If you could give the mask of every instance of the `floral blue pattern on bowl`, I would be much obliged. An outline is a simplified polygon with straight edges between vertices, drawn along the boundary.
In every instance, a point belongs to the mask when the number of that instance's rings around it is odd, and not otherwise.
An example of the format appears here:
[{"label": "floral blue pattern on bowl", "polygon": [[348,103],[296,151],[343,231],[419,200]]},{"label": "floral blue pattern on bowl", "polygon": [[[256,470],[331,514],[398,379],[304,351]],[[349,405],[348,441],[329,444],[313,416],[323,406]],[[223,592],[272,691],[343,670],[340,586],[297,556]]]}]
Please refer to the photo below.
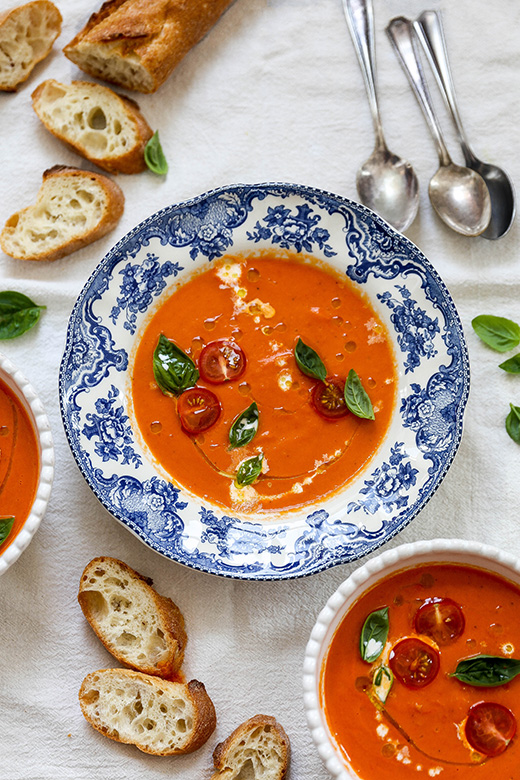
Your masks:
[{"label": "floral blue pattern on bowl", "polygon": [[[442,280],[418,248],[368,209],[346,199],[302,185],[269,184],[233,185],[163,209],[134,228],[111,249],[88,280],[71,313],[60,373],[60,402],[64,426],[71,450],[85,479],[107,510],[146,544],[176,562],[214,574],[243,579],[283,579],[308,575],[361,557],[376,549],[410,522],[435,492],[452,462],[461,439],[464,410],[469,390],[469,362],[462,328],[455,306]],[[226,254],[246,254],[268,249],[311,254],[359,284],[387,327],[393,341],[397,362],[398,400],[388,435],[363,472],[335,496],[298,511],[280,513],[267,520],[230,514],[216,506],[208,505],[172,483],[148,454],[133,423],[130,371],[133,351],[145,322],[170,292],[188,276]]]}]

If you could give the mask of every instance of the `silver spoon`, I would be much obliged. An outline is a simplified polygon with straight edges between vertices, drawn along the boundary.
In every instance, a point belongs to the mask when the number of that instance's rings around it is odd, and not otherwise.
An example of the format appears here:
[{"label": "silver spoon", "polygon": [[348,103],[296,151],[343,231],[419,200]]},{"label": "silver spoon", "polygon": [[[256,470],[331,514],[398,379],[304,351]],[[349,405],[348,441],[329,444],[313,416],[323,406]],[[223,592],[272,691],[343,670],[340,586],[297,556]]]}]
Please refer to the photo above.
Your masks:
[{"label": "silver spoon", "polygon": [[376,139],[374,151],[358,171],[356,181],[359,198],[365,205],[379,214],[399,231],[405,231],[415,219],[419,204],[418,181],[411,165],[388,150],[382,130],[375,78],[375,51],[373,27],[373,13],[371,0],[342,0],[345,14],[363,76],[373,121]]},{"label": "silver spoon", "polygon": [[486,239],[498,239],[508,232],[513,222],[515,214],[515,198],[512,184],[506,173],[499,167],[483,162],[477,158],[469,146],[461,121],[456,102],[455,92],[448,57],[444,33],[440,14],[434,11],[424,11],[414,24],[415,29],[428,57],[429,61],[457,130],[466,165],[480,174],[486,183],[490,194],[492,214],[489,225],[482,235]]},{"label": "silver spoon", "polygon": [[439,168],[430,181],[429,186],[429,195],[431,203],[441,219],[453,230],[467,236],[480,235],[488,226],[491,215],[490,197],[486,184],[480,175],[468,168],[453,163],[447,150],[424,78],[414,39],[414,31],[412,22],[404,17],[397,17],[390,22],[386,29],[422,110],[435,142],[439,157]]}]

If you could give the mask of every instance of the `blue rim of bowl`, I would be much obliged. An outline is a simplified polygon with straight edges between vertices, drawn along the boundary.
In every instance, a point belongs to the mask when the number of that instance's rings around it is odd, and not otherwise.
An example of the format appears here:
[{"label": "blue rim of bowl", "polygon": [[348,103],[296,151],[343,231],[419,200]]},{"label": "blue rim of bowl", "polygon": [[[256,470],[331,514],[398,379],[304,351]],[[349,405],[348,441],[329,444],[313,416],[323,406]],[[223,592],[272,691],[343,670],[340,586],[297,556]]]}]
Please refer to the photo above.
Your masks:
[{"label": "blue rim of bowl", "polygon": [[[226,578],[258,581],[263,580],[294,579],[312,575],[337,565],[349,563],[374,552],[408,525],[432,498],[450,468],[461,441],[464,412],[469,393],[470,375],[468,352],[461,321],[448,289],[436,270],[416,245],[368,208],[347,198],[311,186],[279,182],[265,182],[256,184],[235,183],[210,190],[200,195],[160,209],[135,226],[111,248],[91,274],[75,302],[69,320],[64,351],[59,374],[59,389],[60,407],[65,433],[74,458],[86,482],[109,513],[148,546],[163,556],[194,569]],[[115,263],[128,248],[128,244],[137,244],[139,234],[171,213],[177,214],[224,195],[248,192],[249,201],[256,197],[261,200],[270,195],[281,197],[298,196],[323,206],[322,201],[329,204],[331,214],[351,210],[362,220],[369,221],[390,240],[397,240],[410,256],[421,268],[442,297],[443,313],[448,313],[451,325],[457,332],[460,351],[458,357],[461,373],[461,390],[457,405],[451,447],[426,495],[422,493],[406,513],[400,512],[398,522],[384,534],[367,535],[367,542],[335,558],[312,562],[310,566],[282,571],[278,567],[249,571],[250,567],[229,567],[222,561],[210,566],[202,555],[203,562],[166,551],[161,544],[150,538],[141,527],[107,504],[102,493],[93,482],[80,454],[76,450],[74,438],[69,427],[65,397],[65,381],[73,340],[75,322],[94,282],[101,270]],[[357,282],[356,271],[347,274],[352,281]],[[146,238],[158,237],[152,229]],[[210,261],[216,256],[207,256]]]}]

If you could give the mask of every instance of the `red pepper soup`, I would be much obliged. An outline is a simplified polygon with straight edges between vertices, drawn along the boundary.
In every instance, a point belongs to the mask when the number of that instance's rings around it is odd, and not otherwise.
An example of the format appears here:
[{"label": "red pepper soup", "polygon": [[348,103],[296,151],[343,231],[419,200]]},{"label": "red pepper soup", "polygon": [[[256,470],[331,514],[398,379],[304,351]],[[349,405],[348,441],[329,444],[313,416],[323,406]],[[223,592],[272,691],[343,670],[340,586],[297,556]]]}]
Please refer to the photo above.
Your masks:
[{"label": "red pepper soup", "polygon": [[315,260],[281,257],[271,252],[252,257],[228,257],[180,285],[152,316],[140,340],[133,362],[132,385],[134,413],[140,433],[153,457],[172,480],[200,498],[237,511],[264,513],[303,506],[336,492],[364,468],[376,452],[391,422],[397,386],[393,349],[387,331],[366,297],[347,279]]},{"label": "red pepper soup", "polygon": [[[4,552],[21,529],[30,512],[37,491],[40,467],[39,448],[33,426],[25,408],[11,388],[0,379],[0,537],[3,541],[0,545],[0,552]],[[13,523],[5,518],[14,518]]]},{"label": "red pepper soup", "polygon": [[520,716],[520,640],[520,589],[509,581],[478,568],[454,564],[428,564],[398,572],[377,583],[352,606],[334,634],[322,668],[321,698],[330,731],[350,766],[362,780],[404,780],[437,777],[447,780],[517,780],[520,776],[520,743],[516,731]]}]

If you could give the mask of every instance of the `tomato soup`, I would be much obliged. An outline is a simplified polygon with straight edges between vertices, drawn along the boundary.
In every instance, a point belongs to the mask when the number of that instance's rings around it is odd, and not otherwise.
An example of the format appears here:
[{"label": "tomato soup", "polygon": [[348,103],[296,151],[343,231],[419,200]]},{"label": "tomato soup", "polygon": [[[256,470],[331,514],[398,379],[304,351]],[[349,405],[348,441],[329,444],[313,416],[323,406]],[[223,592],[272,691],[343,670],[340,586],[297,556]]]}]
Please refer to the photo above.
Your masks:
[{"label": "tomato soup", "polygon": [[[132,385],[134,413],[141,435],[154,458],[175,482],[203,499],[237,511],[267,512],[299,507],[336,492],[365,467],[384,438],[393,413],[397,384],[393,350],[387,331],[366,298],[351,282],[318,262],[268,253],[249,257],[228,257],[180,285],[153,315],[141,338],[133,360]],[[161,337],[189,356],[200,375],[196,388],[178,396],[162,391],[153,370],[154,354]],[[329,393],[341,393],[351,369],[356,375],[373,408],[373,420],[350,413],[329,417]],[[299,342],[320,358],[327,373],[326,383],[304,372],[296,361],[295,350]],[[253,421],[242,420],[246,443],[233,444],[231,430],[240,415],[255,408],[255,434],[249,441]],[[259,466],[257,476],[241,485],[236,474],[245,473],[251,464]],[[198,432],[195,411],[190,418],[189,407],[200,412],[209,426]],[[211,406],[200,407],[201,398],[212,398]]]},{"label": "tomato soup", "polygon": [[14,517],[14,522],[8,535],[0,546],[0,553],[4,551],[14,539],[22,527],[29,514],[37,491],[40,465],[38,443],[28,413],[11,388],[0,379],[0,519],[1,524],[6,517]]},{"label": "tomato soup", "polygon": [[[360,780],[402,780],[437,777],[447,780],[516,780],[520,777],[520,744],[515,725],[520,718],[520,664],[513,660],[520,658],[520,589],[509,581],[477,568],[454,564],[430,564],[402,571],[381,580],[352,606],[335,633],[322,668],[321,699],[331,733]],[[509,663],[509,676],[500,676],[496,670]]]}]

